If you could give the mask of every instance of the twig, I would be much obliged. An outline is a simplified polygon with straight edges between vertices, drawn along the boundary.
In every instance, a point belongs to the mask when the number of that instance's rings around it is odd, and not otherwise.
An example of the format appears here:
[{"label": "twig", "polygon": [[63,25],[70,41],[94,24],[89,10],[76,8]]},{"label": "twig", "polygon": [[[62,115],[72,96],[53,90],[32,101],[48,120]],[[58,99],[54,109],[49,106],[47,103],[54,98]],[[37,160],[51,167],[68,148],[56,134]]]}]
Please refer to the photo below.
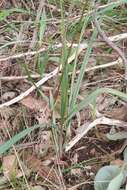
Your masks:
[{"label": "twig", "polygon": [[24,53],[20,53],[13,55],[5,57],[6,56],[0,56],[0,62],[5,61],[12,60],[10,59],[15,59],[28,56],[32,56],[36,54],[41,53],[47,50],[45,49],[47,48],[42,48],[37,51],[33,51]]},{"label": "twig", "polygon": [[11,100],[2,104],[0,104],[0,108],[2,108],[6,106],[9,106],[20,101],[21,100],[25,97],[29,95],[30,93],[43,84],[48,80],[52,78],[58,73],[59,69],[58,66],[55,70],[48,74],[46,76],[36,83],[34,84],[36,85],[31,86],[28,90],[18,96]]},{"label": "twig", "polygon": [[127,82],[127,60],[124,54],[118,46],[115,46],[117,45],[113,43],[110,39],[111,38],[108,38],[104,31],[101,29],[99,21],[97,19],[97,15],[94,11],[93,15],[95,16],[93,16],[94,20],[94,23],[97,29],[99,34],[102,38],[111,48],[115,50],[122,59],[125,67],[125,79]]},{"label": "twig", "polygon": [[[40,53],[44,52],[48,49],[44,47],[42,48],[38,49],[40,50],[35,51],[31,51],[24,53],[20,53],[10,56],[4,57],[6,56],[0,56],[0,62],[4,61],[8,61],[8,60],[20,58],[28,56],[33,56]],[[64,45],[62,43],[58,43],[60,44],[56,44],[51,47],[54,49],[60,48]],[[88,44],[87,46],[87,43],[84,43],[79,46],[82,46],[84,47],[84,49],[87,48]],[[71,43],[67,43],[67,46],[70,47],[71,45]],[[78,47],[78,44],[74,44],[73,47]],[[127,37],[127,32],[126,34],[126,39]]]},{"label": "twig", "polygon": [[[27,79],[30,77],[26,75],[27,76],[6,76],[0,77],[0,80],[7,81],[18,80],[22,80]],[[34,74],[30,75],[31,78],[36,79],[42,77],[38,74]]]},{"label": "twig", "polygon": [[[85,72],[88,72],[96,70],[110,67],[120,64],[122,64],[122,62],[121,58],[118,58],[118,60],[104,64],[91,67],[87,68],[86,68]],[[0,80],[7,81],[18,80],[22,80],[27,79],[30,77],[26,76],[4,76],[2,77],[1,75]],[[37,74],[33,74],[29,76],[31,77],[31,78],[36,79],[41,77],[41,75]],[[77,74],[81,71],[79,70],[75,73]],[[69,72],[69,75],[73,74],[71,73],[73,72]],[[42,75],[44,76],[48,75],[46,74]],[[59,73],[60,75],[62,74],[60,73]]]},{"label": "twig", "polygon": [[81,129],[82,132],[78,134],[66,145],[65,150],[66,152],[70,150],[83,136],[87,134],[87,132],[97,125],[111,125],[111,126],[115,125],[121,127],[119,126],[123,127],[127,127],[127,122],[120,121],[120,120],[111,119],[104,117],[100,117],[102,118],[99,118],[95,120],[87,126],[86,125],[85,123],[83,126],[81,126],[82,131]]},{"label": "twig", "polygon": [[[20,58],[28,56],[33,56],[40,53],[44,52],[48,49],[45,47],[43,47],[36,51],[32,51],[23,53],[20,53],[13,55],[5,57],[7,56],[0,56],[0,62],[4,61],[8,61],[8,60]],[[127,38],[127,33],[122,33],[124,34],[119,34],[115,36],[109,37],[109,40],[113,41],[117,41],[122,40]],[[56,44],[51,47],[54,49],[60,48],[62,47],[62,43],[58,43],[60,44]],[[80,47],[83,47],[85,50],[88,46],[88,44],[87,43],[84,43],[80,44]],[[103,44],[101,43],[94,43],[93,46],[95,47],[97,47]],[[78,47],[78,44],[72,44],[74,45],[71,47],[75,48],[73,47]],[[71,43],[67,43],[67,46],[70,47],[71,45]]]},{"label": "twig", "polygon": [[101,69],[109,67],[114,66],[118,64],[121,64],[122,63],[121,58],[118,58],[118,60],[108,63],[104,64],[91,67],[86,69],[85,72],[88,72],[94,70],[92,71],[99,69]]}]

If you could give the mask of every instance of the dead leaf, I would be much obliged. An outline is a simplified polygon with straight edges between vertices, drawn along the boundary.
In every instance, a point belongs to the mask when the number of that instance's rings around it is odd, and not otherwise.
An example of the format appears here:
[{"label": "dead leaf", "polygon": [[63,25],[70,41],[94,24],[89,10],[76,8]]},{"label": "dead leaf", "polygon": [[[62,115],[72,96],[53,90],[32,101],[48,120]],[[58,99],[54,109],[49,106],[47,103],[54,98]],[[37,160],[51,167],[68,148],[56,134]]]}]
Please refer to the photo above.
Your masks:
[{"label": "dead leaf", "polygon": [[8,178],[9,179],[10,179],[12,175],[16,175],[17,173],[17,167],[16,156],[14,155],[7,155],[9,156],[5,156],[3,159],[3,164],[2,162],[4,176]]},{"label": "dead leaf", "polygon": [[100,112],[104,112],[102,111],[107,110],[107,108],[111,107],[111,105],[115,103],[116,99],[113,97],[111,97],[111,96],[104,93],[103,93],[99,95],[96,100],[97,110]]},{"label": "dead leaf", "polygon": [[123,121],[125,121],[126,123],[127,119],[127,107],[125,106],[123,106],[119,108],[114,108],[110,111],[105,112],[105,116],[109,117],[110,118],[117,119]]},{"label": "dead leaf", "polygon": [[32,97],[33,96],[29,96],[27,97],[22,100],[21,101],[22,104],[31,110],[33,110],[35,113],[35,117],[37,120],[39,124],[48,124],[50,120],[51,112],[49,106],[47,102],[41,99],[37,99]]},{"label": "dead leaf", "polygon": [[0,114],[3,119],[4,117],[6,121],[7,120],[12,116],[15,114],[15,110],[12,108],[8,107],[4,107],[0,109]]},{"label": "dead leaf", "polygon": [[45,182],[49,182],[50,184],[59,185],[59,181],[57,171],[52,167],[50,167],[42,165],[42,162],[34,156],[29,154],[27,154],[27,158],[26,159],[29,170],[30,169],[35,172],[38,172],[39,176],[43,178],[41,179],[44,179]]},{"label": "dead leaf", "polygon": [[[4,176],[8,179],[11,179],[12,176],[16,176],[14,177],[19,178],[23,176],[23,174],[21,170],[19,169],[18,168],[18,164],[16,158],[16,156],[14,155],[8,155],[9,156],[5,156],[3,159],[3,163],[2,164],[3,168],[3,172]],[[24,169],[24,173],[28,176],[29,175],[29,171],[25,166],[23,163],[19,163],[21,164],[23,169]]]},{"label": "dead leaf", "polygon": [[21,100],[20,102],[25,106],[30,109],[35,111],[39,111],[44,108],[47,104],[46,102],[40,99],[33,98],[32,96],[27,96],[27,97]]}]

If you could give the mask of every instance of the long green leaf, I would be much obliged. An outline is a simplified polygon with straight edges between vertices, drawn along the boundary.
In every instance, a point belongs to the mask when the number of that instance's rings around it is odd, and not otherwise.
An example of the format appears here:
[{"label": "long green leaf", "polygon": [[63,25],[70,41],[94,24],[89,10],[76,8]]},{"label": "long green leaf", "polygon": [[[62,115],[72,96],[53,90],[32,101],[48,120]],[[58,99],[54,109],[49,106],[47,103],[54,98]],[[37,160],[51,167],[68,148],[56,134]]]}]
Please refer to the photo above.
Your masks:
[{"label": "long green leaf", "polygon": [[84,76],[86,66],[89,60],[90,54],[91,56],[92,46],[94,41],[97,35],[97,31],[95,28],[94,30],[89,43],[88,46],[87,50],[85,54],[83,62],[80,70],[80,74],[79,75],[76,83],[74,87],[72,99],[71,108],[73,108],[76,102],[79,92],[81,85],[82,80]]},{"label": "long green leaf", "polygon": [[95,177],[94,184],[94,190],[107,190],[108,186],[112,179],[114,179],[118,174],[119,176],[120,170],[121,169],[117,166],[115,165],[111,165],[109,166],[105,166],[101,168],[100,168]]},{"label": "long green leaf", "polygon": [[44,10],[43,12],[40,20],[40,24],[39,37],[39,41],[40,45],[41,45],[44,35],[44,33],[46,29],[46,23],[47,25],[46,20],[46,14]]},{"label": "long green leaf", "polygon": [[68,99],[68,88],[69,84],[68,79],[68,65],[67,63],[68,51],[66,43],[66,28],[64,12],[64,5],[63,0],[60,0],[61,14],[61,38],[63,46],[62,51],[61,61],[62,65],[62,75],[60,80],[61,84],[61,115],[62,123],[64,123],[64,119],[66,111],[67,111]]},{"label": "long green leaf", "polygon": [[72,74],[71,83],[70,93],[69,100],[69,109],[68,109],[70,112],[72,105],[73,107],[72,103],[73,103],[72,99],[73,97],[74,87],[76,72],[77,63],[78,57],[78,53],[82,39],[84,35],[84,33],[89,22],[90,16],[89,15],[85,17],[84,20],[83,26],[81,32],[79,40],[77,50],[76,48],[76,53],[75,57],[73,70]]},{"label": "long green leaf", "polygon": [[24,130],[16,135],[6,142],[4,144],[0,145],[0,155],[4,153],[8,150],[16,143],[24,137],[30,133],[34,130],[40,127],[43,127],[41,125],[37,125],[32,127],[31,127]]},{"label": "long green leaf", "polygon": [[68,85],[69,87],[68,83],[69,85],[68,76],[68,65],[66,64],[63,71],[63,75],[61,83],[61,114],[62,122],[64,122],[64,117],[66,113],[67,109],[68,101]]}]

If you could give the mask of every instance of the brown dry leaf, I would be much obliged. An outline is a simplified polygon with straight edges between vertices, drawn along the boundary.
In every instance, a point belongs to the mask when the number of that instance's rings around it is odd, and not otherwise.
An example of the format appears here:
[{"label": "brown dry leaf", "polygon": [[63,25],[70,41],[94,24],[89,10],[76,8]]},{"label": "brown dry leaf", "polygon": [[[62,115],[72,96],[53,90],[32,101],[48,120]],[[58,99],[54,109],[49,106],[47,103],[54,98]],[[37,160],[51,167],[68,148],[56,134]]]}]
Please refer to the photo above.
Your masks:
[{"label": "brown dry leaf", "polygon": [[31,96],[27,96],[27,97],[21,100],[20,102],[25,106],[30,109],[35,111],[39,111],[44,108],[47,104],[46,102],[39,99],[34,98]]},{"label": "brown dry leaf", "polygon": [[0,109],[0,113],[1,117],[5,118],[5,120],[7,120],[12,116],[15,114],[15,110],[12,108],[8,107],[4,107]]},{"label": "brown dry leaf", "polygon": [[127,107],[125,106],[123,106],[119,108],[115,108],[111,110],[113,111],[107,111],[105,114],[106,116],[111,118],[123,121],[125,121],[126,123],[127,119]]},{"label": "brown dry leaf", "polygon": [[9,156],[5,156],[3,159],[3,164],[2,162],[4,176],[8,178],[8,179],[12,178],[10,177],[15,174],[16,176],[17,172],[17,167],[16,156],[14,155],[7,155]]},{"label": "brown dry leaf", "polygon": [[116,99],[113,97],[109,95],[107,95],[104,93],[103,93],[99,95],[96,100],[97,109],[99,112],[103,112],[103,111],[108,109],[106,108],[109,108],[114,102],[115,104]]},{"label": "brown dry leaf", "polygon": [[22,104],[31,110],[35,111],[36,113],[35,112],[35,117],[37,120],[39,124],[44,124],[44,123],[48,124],[49,123],[49,119],[51,115],[51,112],[49,106],[47,102],[41,99],[37,99],[32,97],[33,96],[29,96],[27,97],[22,100],[21,101]]},{"label": "brown dry leaf", "polygon": [[42,165],[42,162],[34,156],[29,154],[29,156],[27,153],[27,159],[26,157],[27,164],[29,168],[30,169],[35,172],[39,172],[38,173],[40,176],[41,177],[43,178],[45,182],[49,182],[50,184],[54,184],[59,185],[59,181],[57,171],[52,167],[50,167]]}]

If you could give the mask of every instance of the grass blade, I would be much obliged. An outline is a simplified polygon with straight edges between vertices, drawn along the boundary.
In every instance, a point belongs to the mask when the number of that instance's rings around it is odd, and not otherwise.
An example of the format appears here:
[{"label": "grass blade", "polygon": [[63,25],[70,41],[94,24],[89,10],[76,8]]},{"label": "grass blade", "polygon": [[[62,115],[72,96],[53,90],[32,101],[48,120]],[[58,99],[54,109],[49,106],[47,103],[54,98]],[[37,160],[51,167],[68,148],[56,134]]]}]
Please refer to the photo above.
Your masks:
[{"label": "grass blade", "polygon": [[44,31],[45,33],[47,23],[46,22],[46,15],[45,10],[44,10],[41,17],[40,21],[40,25],[39,38],[39,45],[41,46],[42,41],[44,36]]},{"label": "grass blade", "polygon": [[97,31],[95,28],[94,30],[90,40],[86,53],[84,57],[84,58],[80,71],[80,73],[77,80],[76,84],[74,86],[73,90],[73,94],[71,104],[71,108],[73,108],[76,102],[79,92],[82,80],[84,76],[86,66],[89,60],[89,58],[91,54],[92,49],[92,45],[97,35]]},{"label": "grass blade", "polygon": [[16,135],[6,142],[0,146],[0,155],[4,153],[8,150],[16,143],[24,137],[30,133],[34,130],[40,127],[43,127],[41,125],[38,125],[31,127],[24,130]]},{"label": "grass blade", "polygon": [[77,61],[78,57],[78,52],[80,48],[80,44],[83,36],[84,34],[84,32],[89,22],[90,16],[87,16],[84,21],[84,22],[80,36],[79,42],[78,43],[78,47],[77,47],[75,56],[74,65],[72,76],[71,81],[71,86],[70,90],[69,105],[70,106],[69,111],[71,108],[71,104],[73,95],[74,85],[75,78],[76,74]]}]

